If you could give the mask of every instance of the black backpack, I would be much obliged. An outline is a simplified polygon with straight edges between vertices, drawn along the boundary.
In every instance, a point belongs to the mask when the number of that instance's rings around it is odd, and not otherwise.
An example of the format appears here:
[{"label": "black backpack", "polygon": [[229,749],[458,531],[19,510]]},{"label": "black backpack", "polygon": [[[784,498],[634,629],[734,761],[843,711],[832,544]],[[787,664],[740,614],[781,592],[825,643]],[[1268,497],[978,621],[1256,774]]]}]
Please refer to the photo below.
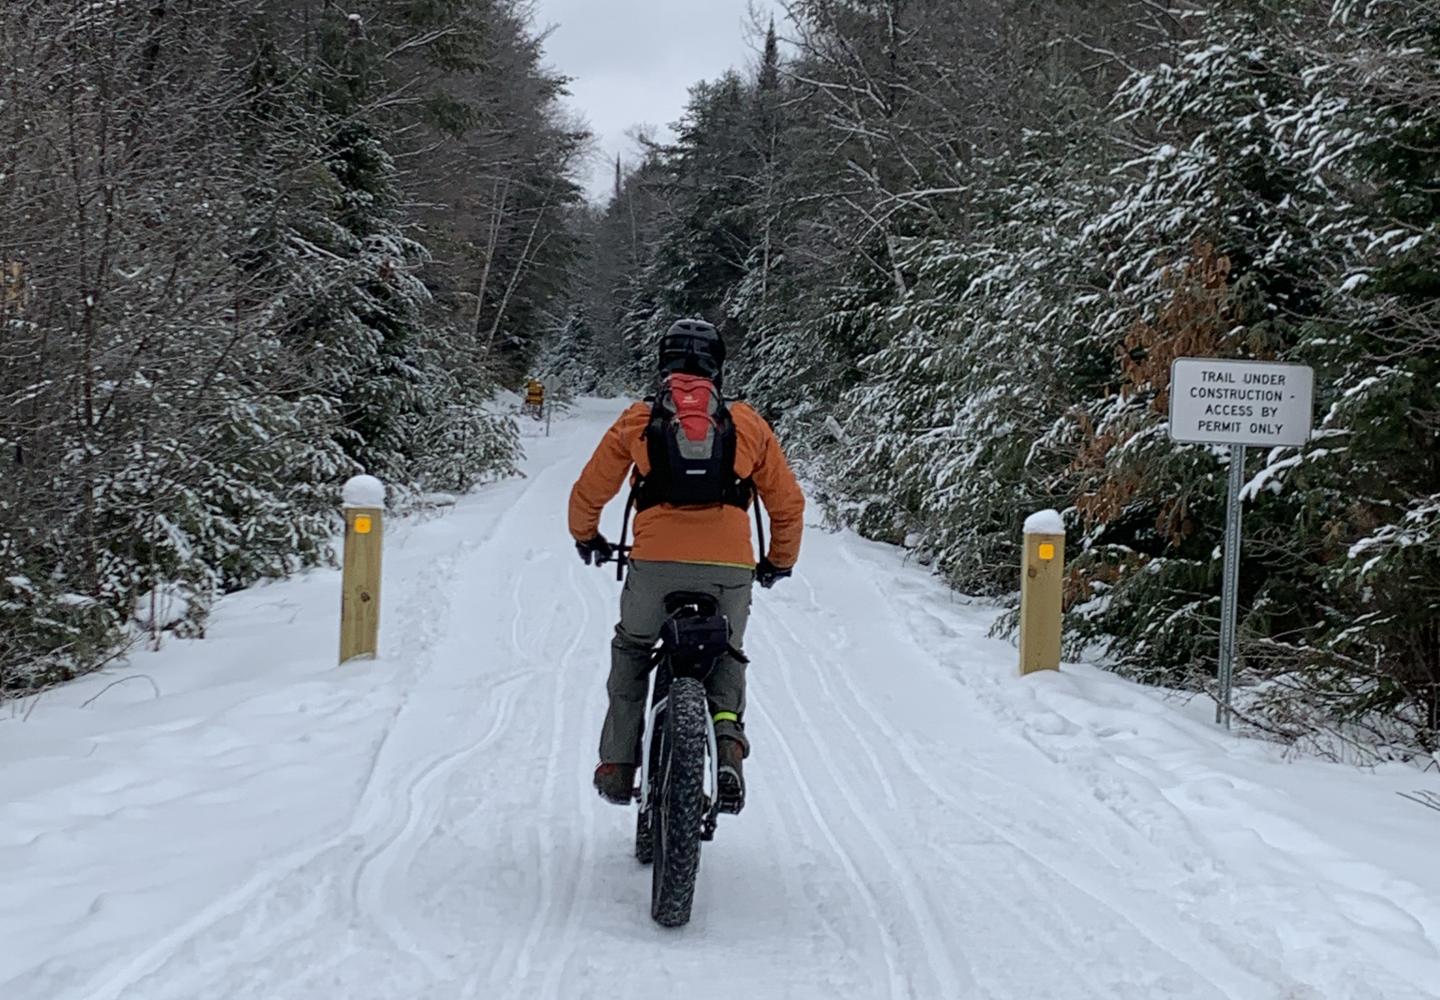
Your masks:
[{"label": "black backpack", "polygon": [[663,503],[679,506],[708,506],[723,503],[747,509],[754,493],[752,481],[739,479],[735,472],[736,434],[734,421],[712,380],[696,375],[677,373],[667,376],[653,403],[645,433],[650,470],[648,475],[636,479],[630,501],[639,512]]},{"label": "black backpack", "polygon": [[626,505],[617,553],[617,579],[622,579],[629,561],[627,541],[631,513],[666,503],[679,506],[708,506],[725,503],[745,510],[753,499],[760,554],[767,552],[759,499],[752,479],[740,480],[735,473],[736,429],[730,414],[713,381],[699,376],[677,373],[668,376],[654,400],[645,433],[650,469],[648,476],[636,477]]}]

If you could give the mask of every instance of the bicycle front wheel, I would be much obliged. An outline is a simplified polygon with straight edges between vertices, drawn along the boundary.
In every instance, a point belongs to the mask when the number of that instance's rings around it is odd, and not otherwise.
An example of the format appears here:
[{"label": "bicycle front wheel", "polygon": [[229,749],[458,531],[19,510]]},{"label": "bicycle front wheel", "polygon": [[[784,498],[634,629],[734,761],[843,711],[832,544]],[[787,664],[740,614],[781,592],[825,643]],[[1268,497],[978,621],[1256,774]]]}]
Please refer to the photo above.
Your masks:
[{"label": "bicycle front wheel", "polygon": [[664,728],[659,734],[657,799],[653,804],[651,833],[654,850],[652,878],[652,918],[663,927],[679,927],[689,922],[698,867],[705,808],[704,789],[707,745],[708,705],[703,685],[693,678],[680,678],[671,685]]}]

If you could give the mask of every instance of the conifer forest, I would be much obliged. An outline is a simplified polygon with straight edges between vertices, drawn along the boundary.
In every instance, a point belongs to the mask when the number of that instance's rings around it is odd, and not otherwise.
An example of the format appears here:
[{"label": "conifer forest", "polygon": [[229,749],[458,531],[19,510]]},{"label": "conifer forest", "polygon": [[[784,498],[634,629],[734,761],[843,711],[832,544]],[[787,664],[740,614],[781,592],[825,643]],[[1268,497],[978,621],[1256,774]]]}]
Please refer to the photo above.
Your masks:
[{"label": "conifer forest", "polygon": [[[1440,753],[1440,0],[783,0],[775,21],[756,15],[752,63],[694,86],[673,135],[642,133],[599,203],[578,180],[594,145],[522,0],[4,0],[0,27],[0,690],[24,693],[109,663],[163,628],[197,636],[221,595],[332,558],[340,484],[359,471],[385,479],[399,508],[513,474],[522,446],[509,393],[539,374],[580,395],[643,395],[652,378],[654,344],[673,319],[694,315],[718,325],[730,348],[724,388],[773,422],[827,522],[897,546],[974,599],[1015,600],[1025,515],[1052,506],[1066,518],[1066,653],[1180,692],[1214,691],[1228,451],[1170,441],[1166,426],[1171,362],[1181,355],[1293,361],[1315,369],[1314,430],[1306,446],[1249,451],[1239,626],[1239,720],[1253,732],[1332,755],[1393,759]],[[181,612],[157,621],[158,596]]]}]

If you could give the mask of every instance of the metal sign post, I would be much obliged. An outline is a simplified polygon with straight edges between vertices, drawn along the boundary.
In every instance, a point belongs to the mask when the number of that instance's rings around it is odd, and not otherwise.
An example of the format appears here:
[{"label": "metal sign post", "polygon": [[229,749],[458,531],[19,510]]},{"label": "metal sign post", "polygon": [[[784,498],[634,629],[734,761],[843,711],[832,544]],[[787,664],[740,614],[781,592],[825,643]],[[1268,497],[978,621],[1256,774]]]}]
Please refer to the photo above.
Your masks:
[{"label": "metal sign post", "polygon": [[1244,484],[1244,466],[1246,445],[1231,445],[1225,532],[1219,654],[1218,662],[1219,670],[1220,698],[1216,707],[1216,722],[1231,727],[1231,696],[1235,657],[1242,513],[1240,492]]},{"label": "metal sign post", "polygon": [[553,375],[548,375],[542,381],[545,392],[545,422],[546,426],[545,433],[546,437],[550,437],[554,404],[558,395],[559,379]]},{"label": "metal sign post", "polygon": [[1218,665],[1220,691],[1215,720],[1229,728],[1232,721],[1232,691],[1236,660],[1238,597],[1242,515],[1241,492],[1245,482],[1245,447],[1301,446],[1309,439],[1313,402],[1313,371],[1309,367],[1288,363],[1226,360],[1208,358],[1176,358],[1171,368],[1169,431],[1173,441],[1229,445],[1230,463],[1228,480]]}]

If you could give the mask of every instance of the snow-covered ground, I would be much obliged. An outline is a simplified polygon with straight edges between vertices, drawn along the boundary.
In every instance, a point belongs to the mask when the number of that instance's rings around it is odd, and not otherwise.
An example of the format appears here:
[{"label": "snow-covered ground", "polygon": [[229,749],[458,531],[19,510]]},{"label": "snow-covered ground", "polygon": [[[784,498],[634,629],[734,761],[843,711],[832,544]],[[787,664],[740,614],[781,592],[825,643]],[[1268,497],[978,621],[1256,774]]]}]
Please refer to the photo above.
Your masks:
[{"label": "snow-covered ground", "polygon": [[1370,772],[1283,757],[1271,747],[1218,733],[1199,704],[1185,709],[1092,668],[1019,679],[1012,646],[985,637],[995,611],[959,600],[892,549],[812,527],[796,578],[757,594],[751,632],[750,803],[704,851],[693,923],[667,932],[648,920],[649,873],[631,860],[632,813],[603,804],[589,789],[618,584],[576,560],[562,521],[568,486],[618,404],[586,402],[548,438],[531,437],[527,478],[486,487],[440,517],[387,527],[381,660],[336,668],[338,573],[321,571],[226,599],[205,641],[180,642],[6,711],[0,726],[0,996],[10,1000],[613,998],[856,998],[1384,1000],[1440,996],[1440,816],[1395,794],[1440,787],[1440,777],[1401,767]]}]

